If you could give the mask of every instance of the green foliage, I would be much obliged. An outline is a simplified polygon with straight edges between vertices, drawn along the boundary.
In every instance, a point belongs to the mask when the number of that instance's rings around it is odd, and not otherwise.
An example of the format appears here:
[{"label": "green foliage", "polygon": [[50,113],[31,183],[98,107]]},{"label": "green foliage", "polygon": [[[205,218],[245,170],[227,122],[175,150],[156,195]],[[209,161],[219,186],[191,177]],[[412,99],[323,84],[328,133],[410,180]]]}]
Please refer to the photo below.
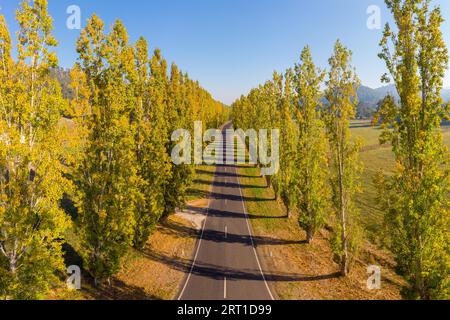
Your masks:
[{"label": "green foliage", "polygon": [[358,252],[358,239],[361,232],[357,222],[357,212],[354,202],[355,195],[359,190],[359,176],[362,166],[358,159],[360,145],[351,141],[350,126],[350,120],[355,117],[358,101],[356,92],[359,82],[354,70],[351,66],[351,52],[342,45],[340,41],[336,41],[333,56],[329,59],[330,69],[326,83],[327,88],[325,94],[327,102],[324,112],[324,116],[330,147],[331,182],[333,210],[335,214],[333,226],[333,236],[332,245],[334,254],[341,267],[341,275],[347,275]]},{"label": "green foliage", "polygon": [[18,61],[14,62],[10,54],[11,41],[4,18],[0,16],[0,93],[1,100],[0,111],[0,297],[8,299],[32,299],[42,297],[56,280],[55,271],[63,271],[64,267],[60,241],[68,224],[67,218],[59,206],[59,202],[65,192],[70,190],[71,184],[62,176],[66,170],[61,161],[63,158],[62,133],[57,124],[67,106],[62,97],[61,90],[57,82],[50,77],[50,71],[57,63],[56,57],[51,48],[57,44],[52,35],[52,20],[48,14],[46,0],[22,1],[21,8],[17,12],[17,19],[19,23],[18,42]]},{"label": "green foliage", "polygon": [[[244,130],[251,129],[258,131],[265,128],[269,133],[272,129],[280,130],[280,114],[283,104],[289,104],[288,97],[286,94],[290,95],[289,83],[286,84],[287,88],[283,88],[283,76],[277,72],[273,72],[273,79],[255,89],[251,90],[248,96],[243,96],[232,105],[232,118],[236,127]],[[288,185],[281,180],[286,176],[286,171],[282,171],[277,175],[273,176],[266,176],[267,184],[268,188],[271,184],[276,190],[276,195],[286,195],[281,188]],[[271,139],[269,134],[268,141],[269,152],[270,154]],[[286,139],[286,132],[284,132],[285,138],[285,142],[289,140]],[[287,159],[283,160],[279,160],[286,162]]]},{"label": "green foliage", "polygon": [[298,105],[295,112],[299,130],[299,139],[297,145],[296,155],[297,169],[295,179],[296,184],[295,189],[298,198],[299,220],[300,225],[307,233],[307,238],[308,242],[312,242],[314,235],[325,225],[325,212],[328,206],[328,199],[329,189],[327,185],[328,167],[326,154],[327,150],[327,142],[325,134],[324,125],[319,112],[321,105],[322,94],[320,89],[325,73],[314,65],[309,47],[305,47],[301,54],[301,64],[296,65],[294,83]]},{"label": "green foliage", "polygon": [[[280,128],[281,133],[280,156],[280,169],[278,174],[268,181],[280,197],[288,211],[288,217],[294,207],[299,211],[299,225],[306,231],[308,243],[312,241],[314,236],[324,225],[327,220],[331,219],[334,231],[332,245],[343,276],[348,274],[352,262],[357,254],[362,234],[359,227],[354,201],[355,195],[359,190],[358,178],[362,167],[358,159],[359,143],[353,143],[350,133],[350,120],[355,118],[356,106],[358,105],[357,90],[359,83],[354,70],[350,65],[351,53],[338,41],[335,47],[335,52],[330,61],[331,68],[325,95],[328,102],[323,106],[323,94],[320,89],[326,73],[315,66],[308,46],[301,52],[301,63],[286,72],[284,78],[275,72],[272,80],[250,91],[247,96],[243,96],[233,104],[232,117],[236,127],[244,129],[265,129]],[[330,206],[330,199],[335,216],[329,218],[326,213]],[[332,193],[332,199],[327,195]]]},{"label": "green foliage", "polygon": [[128,34],[120,21],[116,22],[108,35],[103,35],[103,22],[94,15],[88,22],[88,26],[82,31],[77,47],[87,80],[91,87],[90,98],[90,107],[92,112],[87,120],[89,133],[83,158],[79,165],[77,175],[79,185],[77,201],[79,209],[79,223],[84,242],[83,255],[89,269],[97,281],[108,279],[120,269],[121,258],[125,253],[132,240],[135,221],[134,219],[135,199],[139,194],[137,186],[139,180],[134,149],[134,138],[130,120],[130,108],[131,102],[130,83],[122,80],[128,76],[126,65],[133,62],[132,48],[128,44]]},{"label": "green foliage", "polygon": [[[166,151],[167,133],[163,116],[163,101],[157,98],[164,92],[165,88],[158,92],[152,87],[156,81],[156,74],[149,75],[149,67],[148,46],[145,39],[140,38],[136,44],[134,52],[136,71],[132,72],[131,83],[134,89],[135,99],[132,121],[135,138],[135,151],[137,159],[138,173],[140,178],[139,185],[140,193],[136,203],[135,216],[136,223],[134,231],[133,246],[139,249],[143,248],[155,226],[164,212],[165,206],[164,192],[165,187],[171,176],[171,167],[170,160]],[[152,70],[155,72],[155,66]]]},{"label": "green foliage", "polygon": [[296,150],[296,144],[298,141],[299,130],[294,121],[296,109],[295,96],[292,89],[292,84],[294,76],[292,70],[288,70],[285,75],[284,95],[282,96],[280,115],[281,138],[280,165],[280,172],[277,177],[278,185],[277,190],[280,195],[282,200],[286,207],[288,212],[289,217],[293,208],[295,207],[298,195],[297,193],[295,176],[298,171],[297,160],[298,150]]},{"label": "green foliage", "polygon": [[[448,106],[444,105],[440,95],[445,71],[448,65],[448,52],[440,29],[443,21],[439,8],[430,9],[429,1],[395,1],[387,0],[386,3],[393,15],[395,23],[402,32],[394,32],[387,24],[381,44],[382,50],[379,57],[384,60],[400,96],[400,101],[396,101],[391,97],[386,98],[380,108],[376,120],[381,120],[384,130],[381,140],[391,142],[396,159],[397,167],[393,176],[387,177],[380,173],[378,180],[380,187],[379,201],[386,213],[386,222],[391,238],[391,249],[396,257],[398,268],[410,285],[405,294],[410,298],[433,299],[447,299],[450,295],[450,284],[448,276],[450,272],[449,205],[448,195],[450,194],[449,165],[450,154],[443,141],[440,125],[448,111]],[[389,81],[389,76],[385,75],[382,79]]]}]

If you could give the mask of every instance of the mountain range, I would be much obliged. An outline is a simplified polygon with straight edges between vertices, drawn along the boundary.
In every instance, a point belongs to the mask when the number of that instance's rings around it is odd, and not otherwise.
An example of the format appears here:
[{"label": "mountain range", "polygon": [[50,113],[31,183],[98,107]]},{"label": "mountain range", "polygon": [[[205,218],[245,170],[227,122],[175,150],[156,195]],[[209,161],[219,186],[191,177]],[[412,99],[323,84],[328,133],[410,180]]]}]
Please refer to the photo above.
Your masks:
[{"label": "mountain range", "polygon": [[[372,114],[377,108],[378,103],[383,99],[389,94],[393,95],[398,101],[399,97],[394,84],[390,85],[384,86],[374,89],[363,85],[359,87],[358,92],[359,103],[358,107],[357,114],[359,118],[369,118]],[[450,88],[442,89],[442,97],[445,102],[450,102]]]}]

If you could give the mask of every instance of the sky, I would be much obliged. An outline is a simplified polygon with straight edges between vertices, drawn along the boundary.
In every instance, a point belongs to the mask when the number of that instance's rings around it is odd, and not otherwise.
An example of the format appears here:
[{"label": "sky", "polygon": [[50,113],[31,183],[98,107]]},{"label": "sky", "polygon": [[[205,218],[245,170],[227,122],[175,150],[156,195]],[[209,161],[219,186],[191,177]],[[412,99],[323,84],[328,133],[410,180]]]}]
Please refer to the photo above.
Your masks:
[{"label": "sky", "polygon": [[[380,50],[378,45],[382,35],[382,29],[368,29],[368,6],[375,5],[381,9],[381,25],[392,21],[383,0],[170,0],[49,0],[49,10],[54,20],[54,33],[60,44],[56,50],[62,67],[70,68],[77,59],[75,44],[81,30],[69,30],[65,24],[70,14],[66,12],[69,5],[77,5],[81,10],[82,27],[94,12],[103,19],[109,28],[116,19],[122,19],[134,43],[141,35],[147,39],[152,49],[158,46],[169,63],[174,62],[193,79],[197,80],[218,100],[230,104],[241,95],[272,77],[273,71],[283,71],[297,63],[302,49],[305,45],[310,45],[316,64],[325,68],[335,42],[338,37],[353,53],[353,63],[363,84],[373,88],[381,86],[380,77],[386,71],[384,63],[376,56]],[[5,15],[12,32],[17,32],[17,23],[13,19],[20,0],[0,0],[0,14]],[[443,17],[447,19],[442,28],[446,42],[450,47],[450,0],[434,0],[433,3],[441,6]],[[444,87],[450,87],[450,72],[447,72]]]}]

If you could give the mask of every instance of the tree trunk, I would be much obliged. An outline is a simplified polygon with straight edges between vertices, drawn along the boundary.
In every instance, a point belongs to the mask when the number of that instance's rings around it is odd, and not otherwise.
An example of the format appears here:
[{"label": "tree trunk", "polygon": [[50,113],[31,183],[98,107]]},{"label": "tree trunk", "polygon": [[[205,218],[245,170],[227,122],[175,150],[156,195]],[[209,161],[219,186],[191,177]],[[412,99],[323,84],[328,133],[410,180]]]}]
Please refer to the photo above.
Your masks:
[{"label": "tree trunk", "polygon": [[339,177],[338,175],[339,183],[339,188],[340,204],[339,208],[341,221],[341,241],[342,245],[341,268],[341,276],[348,276],[348,248],[346,228],[346,204],[345,206],[346,201],[344,193],[345,192],[344,188],[344,153],[342,144],[338,144],[338,153]]},{"label": "tree trunk", "polygon": [[344,252],[343,256],[341,258],[341,271],[340,269],[341,276],[345,277],[347,276],[349,272],[348,267],[348,259],[347,252]]},{"label": "tree trunk", "polygon": [[[421,299],[422,300],[429,300],[430,298],[425,286],[424,279],[422,275],[422,262],[419,258],[416,262],[415,286],[416,292],[418,292]],[[419,241],[421,243],[420,238]]]},{"label": "tree trunk", "polygon": [[307,243],[310,244],[313,242],[313,232],[311,227],[309,226],[308,225],[307,232]]},{"label": "tree trunk", "polygon": [[17,262],[15,257],[11,257],[10,264],[10,272],[14,275],[17,271]]}]

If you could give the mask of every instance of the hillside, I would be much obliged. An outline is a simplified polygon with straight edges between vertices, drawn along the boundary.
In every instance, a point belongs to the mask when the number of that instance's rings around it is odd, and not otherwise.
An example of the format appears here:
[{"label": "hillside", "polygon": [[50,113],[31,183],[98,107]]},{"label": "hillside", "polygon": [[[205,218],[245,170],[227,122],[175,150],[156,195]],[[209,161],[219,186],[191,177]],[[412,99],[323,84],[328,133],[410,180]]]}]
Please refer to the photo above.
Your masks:
[{"label": "hillside", "polygon": [[[366,118],[370,118],[372,114],[377,108],[378,103],[389,94],[394,95],[395,99],[399,99],[398,93],[397,93],[394,84],[389,85],[380,87],[374,89],[367,86],[361,85],[358,91],[359,103],[357,113],[358,118],[362,119]],[[450,88],[442,89],[442,97],[445,103],[450,101]]]}]

